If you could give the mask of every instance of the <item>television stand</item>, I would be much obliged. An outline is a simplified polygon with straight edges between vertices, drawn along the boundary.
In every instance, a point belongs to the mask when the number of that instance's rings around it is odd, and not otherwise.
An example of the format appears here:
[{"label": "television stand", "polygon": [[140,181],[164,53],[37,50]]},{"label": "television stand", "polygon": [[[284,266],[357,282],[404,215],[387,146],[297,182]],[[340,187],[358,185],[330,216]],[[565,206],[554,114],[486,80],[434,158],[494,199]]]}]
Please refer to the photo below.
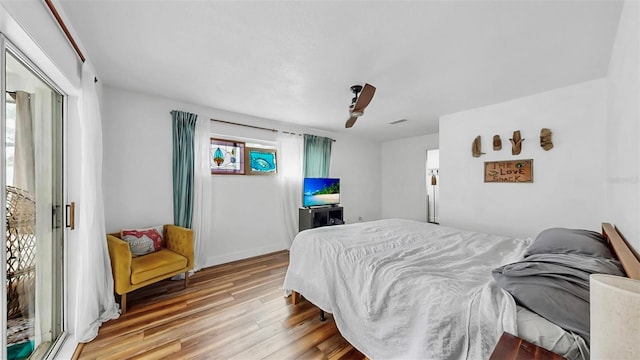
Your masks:
[{"label": "television stand", "polygon": [[343,206],[325,206],[323,207],[319,207],[299,208],[299,231],[325,226],[344,224],[343,215]]}]

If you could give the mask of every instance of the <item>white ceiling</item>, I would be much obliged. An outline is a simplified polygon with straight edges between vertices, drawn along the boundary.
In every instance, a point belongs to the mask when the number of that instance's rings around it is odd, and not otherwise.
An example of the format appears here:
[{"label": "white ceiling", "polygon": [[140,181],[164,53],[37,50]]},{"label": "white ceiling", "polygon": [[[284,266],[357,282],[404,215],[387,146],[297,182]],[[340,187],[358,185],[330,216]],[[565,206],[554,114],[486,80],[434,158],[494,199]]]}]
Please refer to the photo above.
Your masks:
[{"label": "white ceiling", "polygon": [[[58,0],[58,5],[68,20],[86,55],[95,66],[104,84],[225,110],[370,138],[384,140],[438,132],[438,116],[512,99],[605,76],[621,8],[618,1],[361,1],[88,1]],[[353,129],[344,129],[351,97],[350,86],[367,82],[378,88],[373,100]],[[396,126],[388,123],[399,119],[409,120]]]}]

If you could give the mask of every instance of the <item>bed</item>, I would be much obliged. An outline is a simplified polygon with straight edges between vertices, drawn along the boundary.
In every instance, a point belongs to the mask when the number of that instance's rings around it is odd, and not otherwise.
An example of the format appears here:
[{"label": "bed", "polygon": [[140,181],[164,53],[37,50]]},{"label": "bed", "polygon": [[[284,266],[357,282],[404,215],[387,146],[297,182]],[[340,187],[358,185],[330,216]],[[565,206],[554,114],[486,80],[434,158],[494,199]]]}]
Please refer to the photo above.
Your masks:
[{"label": "bed", "polygon": [[[516,264],[523,259],[534,241],[467,231],[405,219],[387,219],[375,221],[307,230],[298,234],[290,248],[290,263],[283,286],[295,302],[299,294],[322,310],[332,314],[342,336],[364,354],[373,359],[409,358],[430,359],[487,359],[503,331],[514,334],[529,337],[531,341],[555,351],[575,359],[588,357],[588,341],[575,333],[566,331],[526,308],[518,305],[511,293],[499,285],[513,271],[520,271],[528,266]],[[634,255],[611,226],[606,224],[605,238],[613,240],[632,264],[627,266],[640,268]],[[606,266],[614,267],[616,260],[606,260]],[[558,255],[528,255],[552,257]],[[547,333],[540,332],[546,325]],[[547,334],[554,331],[553,339]]]}]

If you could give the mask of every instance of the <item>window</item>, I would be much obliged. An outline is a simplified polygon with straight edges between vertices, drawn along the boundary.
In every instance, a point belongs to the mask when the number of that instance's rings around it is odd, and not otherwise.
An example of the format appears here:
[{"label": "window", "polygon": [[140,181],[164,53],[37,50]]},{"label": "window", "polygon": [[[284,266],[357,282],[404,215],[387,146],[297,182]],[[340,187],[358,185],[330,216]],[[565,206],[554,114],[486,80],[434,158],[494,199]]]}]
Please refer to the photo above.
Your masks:
[{"label": "window", "polygon": [[210,157],[209,161],[212,174],[237,174],[241,175],[245,174],[244,157],[245,143],[240,141],[219,139],[211,138],[210,143]]},{"label": "window", "polygon": [[246,164],[247,169],[246,173],[253,175],[272,175],[277,173],[277,158],[275,149],[252,148],[246,148],[247,157]]}]

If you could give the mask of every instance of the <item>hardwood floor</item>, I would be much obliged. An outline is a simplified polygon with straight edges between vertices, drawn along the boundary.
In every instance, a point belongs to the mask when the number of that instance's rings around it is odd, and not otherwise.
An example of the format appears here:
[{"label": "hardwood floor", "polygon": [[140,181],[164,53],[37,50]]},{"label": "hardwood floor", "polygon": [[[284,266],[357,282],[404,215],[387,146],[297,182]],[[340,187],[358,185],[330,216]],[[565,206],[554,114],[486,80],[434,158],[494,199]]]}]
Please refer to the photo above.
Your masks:
[{"label": "hardwood floor", "polygon": [[128,296],[128,311],[118,319],[103,324],[96,339],[76,351],[82,359],[364,359],[363,355],[341,337],[330,313],[325,322],[319,321],[319,309],[305,300],[294,306],[283,295],[282,285],[288,262],[288,251],[275,253],[204,269],[192,275],[188,289],[183,289],[183,281],[164,281],[133,292]]}]

